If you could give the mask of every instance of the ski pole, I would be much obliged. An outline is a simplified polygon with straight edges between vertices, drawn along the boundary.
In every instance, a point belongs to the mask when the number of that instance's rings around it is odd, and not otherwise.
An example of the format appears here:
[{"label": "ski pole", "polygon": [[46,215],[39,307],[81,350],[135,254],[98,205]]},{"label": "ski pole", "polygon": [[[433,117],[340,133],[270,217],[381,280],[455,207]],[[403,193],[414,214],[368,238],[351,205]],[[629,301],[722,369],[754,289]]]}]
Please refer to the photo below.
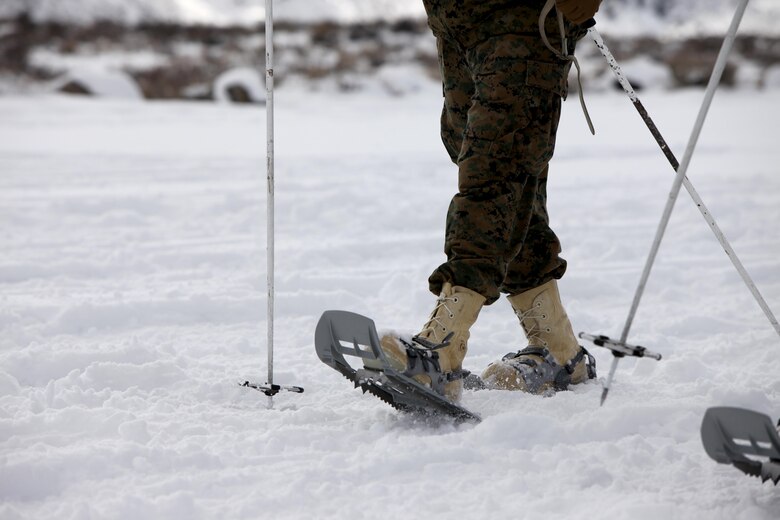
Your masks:
[{"label": "ski pole", "polygon": [[263,392],[268,398],[268,409],[273,408],[273,396],[281,390],[299,391],[289,389],[299,387],[284,387],[274,384],[274,291],[274,213],[274,138],[273,87],[273,0],[266,0],[265,35],[266,54],[265,59],[266,103],[266,159],[267,205],[266,217],[267,231],[266,242],[267,264],[266,280],[267,290],[267,381],[264,385],[253,383],[249,381],[239,382],[239,386],[256,390]]},{"label": "ski pole", "polygon": [[[270,387],[274,385],[273,375],[274,371],[274,306],[275,290],[274,286],[275,276],[274,270],[275,256],[275,223],[274,190],[275,186],[274,171],[274,112],[273,29],[273,0],[266,0],[265,33],[266,57],[266,89],[267,93],[266,108],[267,150],[267,248],[267,380]],[[273,395],[269,395],[269,408],[273,407]]]},{"label": "ski pole", "polygon": [[[710,212],[685,174],[688,167],[705,119],[726,64],[727,57],[731,50],[739,25],[749,0],[742,0],[736,11],[731,25],[722,46],[707,88],[706,94],[684,156],[683,165],[679,164],[631,86],[614,57],[595,28],[590,27],[589,32],[623,88],[626,92],[677,174],[648,259],[621,337],[620,343],[625,344],[643,293],[681,186],[685,186],[690,195],[752,294],[776,331],[780,336],[780,325]],[[603,392],[601,402],[605,401],[620,357],[615,357]]]},{"label": "ski pole", "polygon": [[268,409],[273,408],[273,396],[282,391],[297,393],[304,393],[303,387],[298,386],[274,384],[274,303],[275,291],[274,287],[275,243],[274,169],[274,96],[273,19],[273,0],[266,0],[265,34],[266,54],[265,65],[266,95],[266,129],[267,133],[266,152],[267,194],[267,303],[267,382],[262,385],[247,381],[239,382],[239,386],[260,391],[268,397]]}]

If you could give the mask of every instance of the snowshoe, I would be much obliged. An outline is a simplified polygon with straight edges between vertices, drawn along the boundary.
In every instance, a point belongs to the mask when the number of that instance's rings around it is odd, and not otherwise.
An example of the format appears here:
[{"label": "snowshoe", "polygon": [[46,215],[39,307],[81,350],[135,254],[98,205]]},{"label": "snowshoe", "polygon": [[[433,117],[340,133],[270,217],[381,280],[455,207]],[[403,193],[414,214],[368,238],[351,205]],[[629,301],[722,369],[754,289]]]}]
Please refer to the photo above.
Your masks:
[{"label": "snowshoe", "polygon": [[702,421],[701,430],[702,441],[707,454],[718,463],[731,464],[748,475],[761,478],[763,483],[770,479],[776,486],[780,481],[780,437],[776,428],[769,417],[763,414],[745,409],[729,407],[715,407],[708,409]]},{"label": "snowshoe", "polygon": [[[322,362],[339,372],[365,393],[369,393],[401,411],[428,416],[448,416],[460,421],[466,420],[479,422],[481,418],[476,414],[447,399],[439,392],[413,379],[426,364],[420,355],[409,357],[421,361],[413,363],[403,371],[395,369],[388,360],[380,346],[380,342],[374,322],[370,319],[361,315],[345,311],[326,311],[320,319],[315,332],[315,348],[318,356]],[[348,357],[355,361],[355,366],[349,363]]]}]

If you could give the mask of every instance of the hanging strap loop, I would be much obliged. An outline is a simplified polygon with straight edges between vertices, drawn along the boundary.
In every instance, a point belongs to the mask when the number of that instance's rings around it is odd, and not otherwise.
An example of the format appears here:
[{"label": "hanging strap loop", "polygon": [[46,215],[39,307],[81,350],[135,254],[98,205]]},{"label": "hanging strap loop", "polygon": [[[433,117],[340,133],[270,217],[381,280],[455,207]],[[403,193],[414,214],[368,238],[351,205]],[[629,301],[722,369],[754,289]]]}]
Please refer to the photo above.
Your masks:
[{"label": "hanging strap loop", "polygon": [[561,60],[568,61],[573,63],[577,71],[578,93],[582,110],[591,133],[595,136],[595,129],[590,116],[585,102],[581,77],[581,69],[578,61],[576,57],[569,54],[568,47],[568,41],[566,35],[564,22],[562,13],[556,9],[561,42],[561,50],[559,51],[552,46],[547,36],[545,28],[545,21],[554,7],[556,7],[555,0],[548,0],[542,10],[538,22],[540,35],[545,46]]}]

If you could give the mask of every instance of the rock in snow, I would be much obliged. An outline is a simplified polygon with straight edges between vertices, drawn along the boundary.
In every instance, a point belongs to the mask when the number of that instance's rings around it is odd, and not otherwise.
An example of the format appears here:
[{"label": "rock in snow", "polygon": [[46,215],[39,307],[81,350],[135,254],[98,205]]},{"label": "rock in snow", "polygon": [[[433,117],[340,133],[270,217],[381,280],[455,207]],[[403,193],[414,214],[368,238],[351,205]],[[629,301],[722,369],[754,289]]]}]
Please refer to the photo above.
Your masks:
[{"label": "rock in snow", "polygon": [[265,103],[266,99],[266,88],[264,84],[264,78],[261,78],[259,72],[255,69],[247,67],[241,67],[228,70],[218,76],[214,83],[213,91],[214,99],[221,102],[260,103]]},{"label": "rock in snow", "polygon": [[143,99],[143,93],[130,75],[120,70],[95,66],[82,66],[72,69],[55,80],[51,86],[52,90],[63,92],[101,97],[133,99]]}]

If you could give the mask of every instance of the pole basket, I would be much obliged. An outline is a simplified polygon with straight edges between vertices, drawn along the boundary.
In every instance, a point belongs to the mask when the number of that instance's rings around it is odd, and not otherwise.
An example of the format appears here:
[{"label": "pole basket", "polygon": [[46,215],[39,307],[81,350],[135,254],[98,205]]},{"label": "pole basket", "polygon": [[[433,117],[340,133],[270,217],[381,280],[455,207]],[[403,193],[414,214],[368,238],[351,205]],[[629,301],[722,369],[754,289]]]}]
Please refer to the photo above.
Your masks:
[{"label": "pole basket", "polygon": [[593,335],[582,332],[578,336],[582,339],[590,341],[597,346],[609,349],[615,357],[621,358],[627,356],[640,358],[645,357],[651,358],[660,361],[663,355],[651,351],[642,346],[628,344],[608,337],[604,335]]},{"label": "pole basket", "polygon": [[272,397],[283,391],[295,393],[304,393],[304,387],[294,386],[289,386],[266,383],[261,385],[247,381],[243,382],[238,382],[239,386],[256,390],[264,393],[267,397]]}]

